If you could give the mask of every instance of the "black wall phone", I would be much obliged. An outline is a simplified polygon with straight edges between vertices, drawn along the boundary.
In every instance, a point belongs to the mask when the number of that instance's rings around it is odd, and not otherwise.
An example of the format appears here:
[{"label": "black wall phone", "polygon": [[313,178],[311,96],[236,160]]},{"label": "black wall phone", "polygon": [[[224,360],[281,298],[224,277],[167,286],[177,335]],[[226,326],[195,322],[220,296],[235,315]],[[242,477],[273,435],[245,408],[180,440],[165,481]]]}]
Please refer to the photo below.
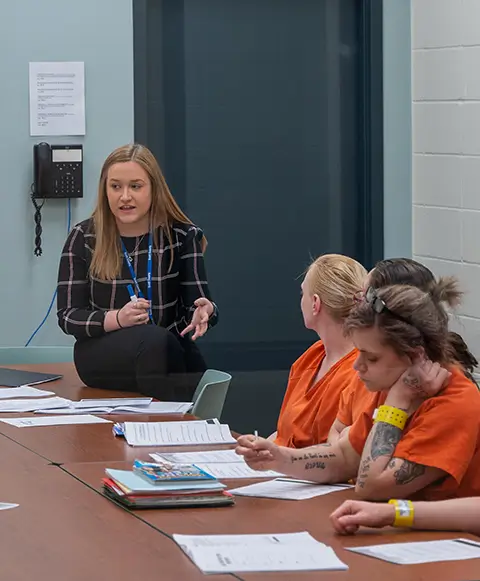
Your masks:
[{"label": "black wall phone", "polygon": [[43,142],[34,146],[34,179],[32,190],[33,197],[42,199],[51,198],[59,199],[64,198],[83,198],[83,145],[53,145]]},{"label": "black wall phone", "polygon": [[[31,186],[31,199],[35,209],[34,219],[35,223],[35,246],[34,253],[37,257],[42,255],[42,240],[41,211],[46,199],[55,199],[78,198],[83,197],[83,145],[53,145],[44,142],[33,145],[34,163],[34,180]],[[41,205],[36,201],[43,198]]]}]

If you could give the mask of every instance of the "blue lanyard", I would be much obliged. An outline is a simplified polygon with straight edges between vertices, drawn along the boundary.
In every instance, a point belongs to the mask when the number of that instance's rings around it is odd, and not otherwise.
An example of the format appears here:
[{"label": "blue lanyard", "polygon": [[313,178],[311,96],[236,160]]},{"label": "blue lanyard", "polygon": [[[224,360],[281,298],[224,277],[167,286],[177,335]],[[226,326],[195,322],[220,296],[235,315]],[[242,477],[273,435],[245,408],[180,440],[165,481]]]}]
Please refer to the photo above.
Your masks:
[{"label": "blue lanyard", "polygon": [[[151,231],[149,234],[148,254],[147,265],[147,299],[150,303],[149,314],[150,321],[153,322],[152,307],[151,309],[152,301],[152,263],[153,241],[153,236]],[[125,247],[123,240],[122,241],[122,247],[125,260],[130,272],[132,280],[137,292],[139,298],[145,298],[141,290],[132,265],[132,260]]]}]

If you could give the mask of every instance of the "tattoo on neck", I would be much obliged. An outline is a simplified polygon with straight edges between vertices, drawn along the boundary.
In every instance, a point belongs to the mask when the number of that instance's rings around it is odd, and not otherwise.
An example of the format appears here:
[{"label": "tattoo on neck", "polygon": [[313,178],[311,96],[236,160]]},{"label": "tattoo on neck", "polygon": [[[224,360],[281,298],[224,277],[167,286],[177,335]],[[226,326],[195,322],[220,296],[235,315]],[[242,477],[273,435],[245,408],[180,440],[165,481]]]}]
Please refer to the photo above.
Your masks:
[{"label": "tattoo on neck", "polygon": [[376,427],[371,446],[371,457],[373,461],[382,456],[392,456],[395,449],[402,436],[402,431],[400,428],[384,422],[377,422]]},{"label": "tattoo on neck", "polygon": [[406,484],[410,483],[417,478],[425,474],[426,469],[424,465],[418,464],[404,459],[401,465],[394,473],[395,482],[399,485]]},{"label": "tattoo on neck", "polygon": [[407,385],[411,387],[415,387],[415,388],[419,387],[420,381],[419,383],[419,379],[415,376],[413,375],[407,375],[403,378],[403,382]]}]

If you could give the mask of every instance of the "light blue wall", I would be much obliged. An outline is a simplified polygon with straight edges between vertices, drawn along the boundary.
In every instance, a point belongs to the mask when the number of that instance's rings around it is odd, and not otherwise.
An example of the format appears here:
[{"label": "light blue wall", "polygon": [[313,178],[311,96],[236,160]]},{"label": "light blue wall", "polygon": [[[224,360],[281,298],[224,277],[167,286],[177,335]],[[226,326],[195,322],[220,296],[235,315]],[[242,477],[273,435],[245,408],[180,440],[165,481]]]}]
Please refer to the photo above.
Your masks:
[{"label": "light blue wall", "polygon": [[[43,140],[55,143],[84,143],[84,199],[72,202],[73,223],[86,218],[93,208],[100,166],[108,153],[116,147],[133,140],[134,131],[133,106],[133,49],[132,0],[15,0],[0,3],[0,76],[2,83],[0,94],[0,201],[0,235],[4,249],[0,267],[0,345],[23,345],[44,316],[55,291],[59,255],[66,236],[67,220],[67,201],[47,201],[42,211],[43,239],[43,256],[38,258],[33,255],[34,241],[34,208],[28,196],[32,179],[32,145]],[[28,61],[84,61],[86,78],[86,136],[81,138],[31,138],[29,134]],[[57,328],[55,306],[48,320],[32,344],[39,345],[65,344],[71,341]]]},{"label": "light blue wall", "polygon": [[383,43],[384,59],[384,230],[384,257],[412,256],[412,133],[411,60],[411,0],[383,0],[384,39]]}]

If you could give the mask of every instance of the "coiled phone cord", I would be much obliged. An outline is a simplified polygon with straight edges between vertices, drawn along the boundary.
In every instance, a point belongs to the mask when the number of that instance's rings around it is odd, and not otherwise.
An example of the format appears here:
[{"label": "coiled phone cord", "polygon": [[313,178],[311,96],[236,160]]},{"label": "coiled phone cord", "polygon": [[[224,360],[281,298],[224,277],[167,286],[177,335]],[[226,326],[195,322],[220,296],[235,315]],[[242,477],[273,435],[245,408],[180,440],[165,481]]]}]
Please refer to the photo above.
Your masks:
[{"label": "coiled phone cord", "polygon": [[34,219],[35,223],[35,237],[34,242],[35,246],[34,251],[34,255],[38,257],[42,256],[42,249],[41,244],[42,242],[41,237],[42,233],[41,218],[41,210],[45,202],[45,200],[39,205],[35,197],[34,183],[31,186],[31,199],[35,209]]}]

